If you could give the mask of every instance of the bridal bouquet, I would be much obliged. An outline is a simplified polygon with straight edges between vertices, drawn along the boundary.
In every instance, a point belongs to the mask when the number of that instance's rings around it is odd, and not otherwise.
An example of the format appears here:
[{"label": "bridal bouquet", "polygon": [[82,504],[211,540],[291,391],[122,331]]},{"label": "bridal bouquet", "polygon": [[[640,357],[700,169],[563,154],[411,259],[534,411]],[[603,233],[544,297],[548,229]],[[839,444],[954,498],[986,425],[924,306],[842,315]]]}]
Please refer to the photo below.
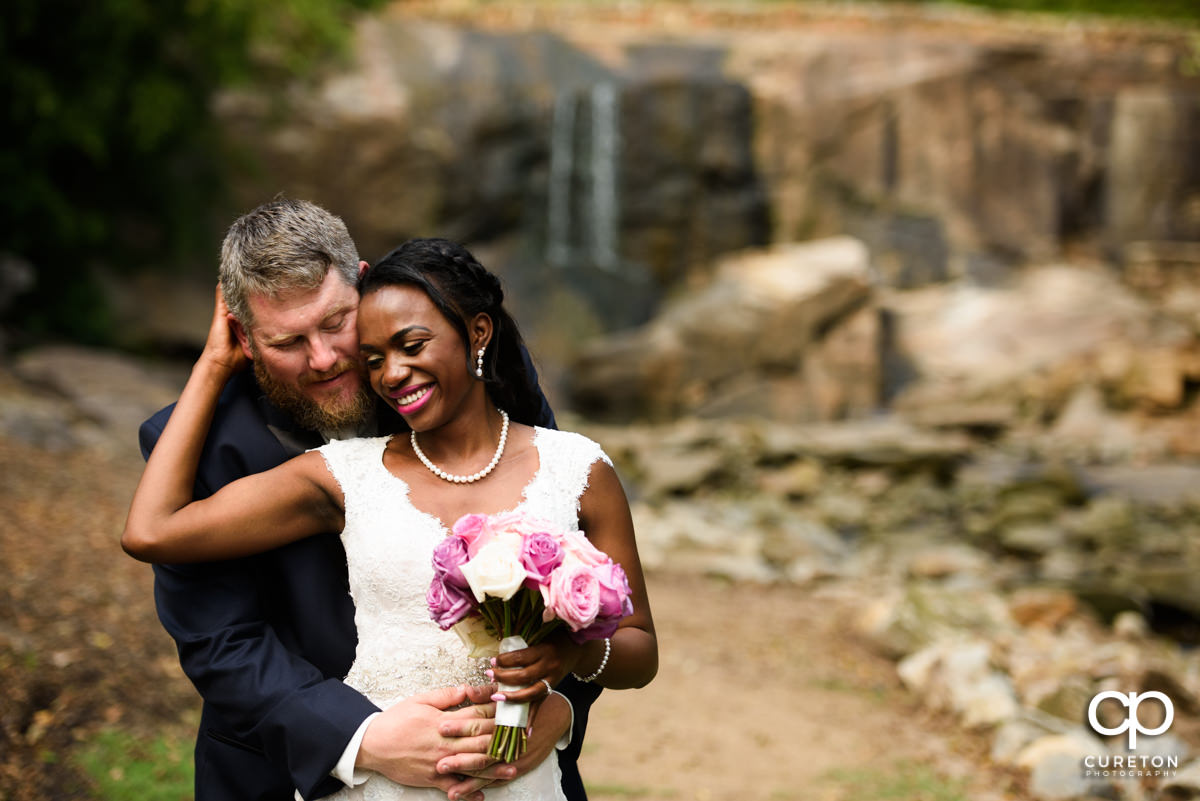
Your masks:
[{"label": "bridal bouquet", "polygon": [[[504,653],[534,645],[565,624],[576,643],[612,636],[622,618],[632,612],[631,591],[623,569],[589,542],[582,531],[561,531],[539,519],[513,512],[494,515],[469,514],[457,520],[448,536],[433,549],[434,576],[426,596],[432,618],[444,630],[453,628],[468,646],[473,657]],[[495,731],[488,755],[507,762],[515,761],[525,749],[528,703],[498,702]],[[501,685],[502,691],[520,688]]]}]

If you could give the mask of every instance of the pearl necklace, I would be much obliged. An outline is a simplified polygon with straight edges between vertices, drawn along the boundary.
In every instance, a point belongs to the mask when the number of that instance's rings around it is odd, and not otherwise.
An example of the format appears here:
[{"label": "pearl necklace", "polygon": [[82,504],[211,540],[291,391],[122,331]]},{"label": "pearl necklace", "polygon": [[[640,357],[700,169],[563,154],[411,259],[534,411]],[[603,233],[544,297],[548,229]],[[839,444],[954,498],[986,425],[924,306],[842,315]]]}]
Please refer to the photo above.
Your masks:
[{"label": "pearl necklace", "polygon": [[505,448],[509,426],[509,416],[502,410],[498,410],[502,417],[502,427],[497,448],[489,464],[478,472],[468,476],[450,474],[436,466],[426,455],[418,445],[415,431],[410,431],[410,441],[414,452],[422,463],[434,474],[438,477],[449,482],[462,484],[475,482],[490,474],[497,465]]}]

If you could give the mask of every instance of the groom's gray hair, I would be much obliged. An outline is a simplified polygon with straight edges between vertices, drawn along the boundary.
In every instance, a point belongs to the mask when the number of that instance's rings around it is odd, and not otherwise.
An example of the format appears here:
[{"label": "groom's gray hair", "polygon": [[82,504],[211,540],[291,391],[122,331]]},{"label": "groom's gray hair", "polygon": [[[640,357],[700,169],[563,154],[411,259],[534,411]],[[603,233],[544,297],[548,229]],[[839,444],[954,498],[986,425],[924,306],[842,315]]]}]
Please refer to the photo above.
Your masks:
[{"label": "groom's gray hair", "polygon": [[219,273],[223,294],[230,311],[243,326],[250,328],[254,323],[249,304],[249,296],[259,294],[273,297],[284,291],[314,289],[322,283],[330,269],[335,269],[346,284],[353,287],[357,283],[359,256],[343,220],[310,201],[278,198],[238,218],[231,226],[222,245]]}]

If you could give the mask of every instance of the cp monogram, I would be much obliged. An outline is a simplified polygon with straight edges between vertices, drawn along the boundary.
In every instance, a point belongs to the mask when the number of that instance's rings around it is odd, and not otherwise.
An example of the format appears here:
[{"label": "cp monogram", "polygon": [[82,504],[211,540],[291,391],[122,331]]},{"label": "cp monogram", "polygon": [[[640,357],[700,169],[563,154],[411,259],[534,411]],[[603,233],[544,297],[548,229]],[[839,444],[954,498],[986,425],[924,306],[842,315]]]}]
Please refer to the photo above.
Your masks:
[{"label": "cp monogram", "polygon": [[[1143,693],[1132,692],[1125,694],[1115,691],[1106,691],[1093,696],[1088,709],[1088,719],[1092,728],[1100,734],[1109,735],[1116,735],[1128,730],[1129,750],[1136,748],[1136,737],[1138,733],[1150,736],[1161,734],[1167,730],[1173,721],[1174,711],[1172,701],[1164,694],[1155,690]],[[1097,708],[1102,701],[1110,698],[1116,700],[1129,710],[1126,718],[1119,726],[1112,728],[1102,726],[1097,717]],[[1165,717],[1163,723],[1153,730],[1143,727],[1138,716],[1138,705],[1147,698],[1157,699],[1164,705]]]}]

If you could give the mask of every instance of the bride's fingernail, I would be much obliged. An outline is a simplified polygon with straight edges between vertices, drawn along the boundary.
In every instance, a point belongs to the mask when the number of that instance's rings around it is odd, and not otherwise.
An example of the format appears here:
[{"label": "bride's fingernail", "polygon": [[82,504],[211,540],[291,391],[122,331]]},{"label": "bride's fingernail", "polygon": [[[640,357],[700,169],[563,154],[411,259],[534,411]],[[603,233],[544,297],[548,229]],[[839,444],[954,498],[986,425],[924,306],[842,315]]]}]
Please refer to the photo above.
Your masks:
[{"label": "bride's fingernail", "polygon": [[489,680],[494,680],[495,676],[494,675],[494,671],[490,669],[485,671],[485,675]]},{"label": "bride's fingernail", "polygon": [[497,660],[495,657],[491,657],[493,658],[490,658],[490,664],[493,668],[497,666]]},{"label": "bride's fingernail", "polygon": [[506,700],[506,696],[501,693],[496,693],[491,696],[491,700],[498,702]]}]

